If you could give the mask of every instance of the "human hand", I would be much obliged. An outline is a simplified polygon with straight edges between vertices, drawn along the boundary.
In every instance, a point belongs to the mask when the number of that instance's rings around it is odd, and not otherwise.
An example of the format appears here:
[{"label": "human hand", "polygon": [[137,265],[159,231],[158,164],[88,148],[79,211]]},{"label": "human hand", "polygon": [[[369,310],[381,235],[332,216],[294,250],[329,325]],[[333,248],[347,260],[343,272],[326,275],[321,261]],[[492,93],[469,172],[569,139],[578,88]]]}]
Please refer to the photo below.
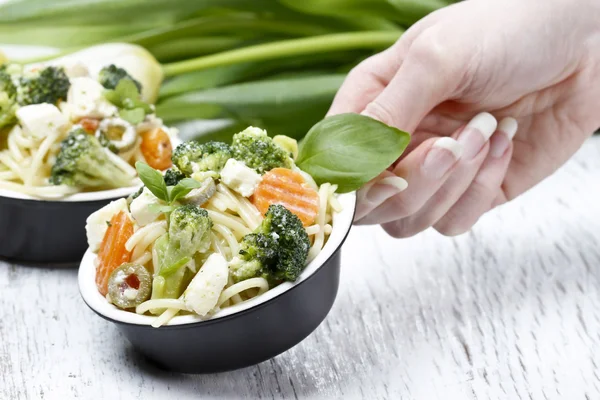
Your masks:
[{"label": "human hand", "polygon": [[328,115],[351,112],[366,114],[387,124],[414,133],[411,144],[401,159],[360,191],[356,224],[380,224],[393,237],[411,236],[431,226],[443,234],[454,235],[465,232],[487,211],[516,197],[542,180],[563,164],[600,125],[600,5],[596,0],[512,0],[496,1],[470,0],[439,10],[417,23],[391,48],[366,60],[351,71],[338,93]]}]

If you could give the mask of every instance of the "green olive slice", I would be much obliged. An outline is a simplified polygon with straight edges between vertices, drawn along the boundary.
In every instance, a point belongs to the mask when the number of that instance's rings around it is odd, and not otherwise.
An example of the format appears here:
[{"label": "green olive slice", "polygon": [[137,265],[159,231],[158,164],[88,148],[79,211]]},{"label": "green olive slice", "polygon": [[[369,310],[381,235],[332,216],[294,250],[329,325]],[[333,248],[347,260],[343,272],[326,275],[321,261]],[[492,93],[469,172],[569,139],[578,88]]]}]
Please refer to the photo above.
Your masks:
[{"label": "green olive slice", "polygon": [[151,293],[151,284],[152,278],[150,273],[143,265],[127,264],[122,265],[113,271],[109,278],[108,285],[108,294],[111,302],[116,306],[122,309],[130,309],[135,307],[149,298]]}]

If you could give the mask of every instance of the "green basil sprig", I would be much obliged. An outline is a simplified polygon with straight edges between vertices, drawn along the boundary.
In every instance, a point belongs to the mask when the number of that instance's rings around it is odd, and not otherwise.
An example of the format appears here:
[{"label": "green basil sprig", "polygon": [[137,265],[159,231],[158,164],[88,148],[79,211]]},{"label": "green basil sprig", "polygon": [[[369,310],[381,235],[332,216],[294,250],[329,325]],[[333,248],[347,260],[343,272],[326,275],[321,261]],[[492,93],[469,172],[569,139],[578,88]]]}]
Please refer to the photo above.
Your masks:
[{"label": "green basil sprig", "polygon": [[[142,162],[137,162],[135,166],[139,176],[143,183],[154,196],[170,205],[171,205],[188,194],[194,189],[201,187],[201,183],[191,178],[184,178],[176,185],[171,187],[167,187],[163,176],[160,171],[154,169]],[[160,211],[165,212],[169,212],[169,207],[161,206]]]},{"label": "green basil sprig", "polygon": [[328,182],[338,185],[338,193],[345,193],[357,190],[371,180],[376,177],[398,159],[410,142],[410,134],[389,126],[377,120],[358,114],[340,114],[325,119],[313,126],[300,144],[298,157],[296,163],[300,168],[312,176],[318,184]]}]

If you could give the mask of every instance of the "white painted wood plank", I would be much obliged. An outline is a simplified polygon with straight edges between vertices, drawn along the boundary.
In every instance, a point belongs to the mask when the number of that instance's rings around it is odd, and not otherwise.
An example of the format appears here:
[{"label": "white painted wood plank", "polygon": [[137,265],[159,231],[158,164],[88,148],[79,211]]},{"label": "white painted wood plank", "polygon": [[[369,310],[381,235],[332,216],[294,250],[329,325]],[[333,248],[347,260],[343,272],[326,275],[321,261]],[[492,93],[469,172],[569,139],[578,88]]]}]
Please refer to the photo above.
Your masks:
[{"label": "white painted wood plank", "polygon": [[344,252],[342,281],[338,298],[328,319],[310,337],[289,352],[257,366],[234,372],[204,376],[181,375],[160,371],[140,358],[112,325],[94,315],[79,298],[75,270],[35,268],[0,263],[0,399],[104,399],[227,398],[462,399],[600,399],[599,359],[600,329],[600,137],[587,142],[573,161],[530,193],[484,217],[471,233],[450,240],[430,230],[413,238],[397,241],[388,237],[378,227],[354,228]]}]

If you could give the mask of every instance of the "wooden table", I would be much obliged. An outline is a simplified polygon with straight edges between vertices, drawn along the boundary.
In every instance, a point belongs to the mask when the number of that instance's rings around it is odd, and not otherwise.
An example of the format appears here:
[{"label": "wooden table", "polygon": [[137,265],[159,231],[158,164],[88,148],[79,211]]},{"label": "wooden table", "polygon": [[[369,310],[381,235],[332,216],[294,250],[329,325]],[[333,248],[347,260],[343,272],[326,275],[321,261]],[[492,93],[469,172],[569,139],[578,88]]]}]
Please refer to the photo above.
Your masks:
[{"label": "wooden table", "polygon": [[494,399],[600,399],[600,137],[588,141],[573,160],[530,193],[484,217],[471,233],[451,239],[430,231],[402,241],[389,238],[378,227],[354,228],[344,251],[342,282],[335,306],[326,321],[300,345],[268,362],[235,372],[204,376],[181,375],[160,371],[140,357],[112,325],[93,314],[80,299],[76,283],[76,269],[52,269],[0,264],[0,399],[135,399],[237,398]]}]

